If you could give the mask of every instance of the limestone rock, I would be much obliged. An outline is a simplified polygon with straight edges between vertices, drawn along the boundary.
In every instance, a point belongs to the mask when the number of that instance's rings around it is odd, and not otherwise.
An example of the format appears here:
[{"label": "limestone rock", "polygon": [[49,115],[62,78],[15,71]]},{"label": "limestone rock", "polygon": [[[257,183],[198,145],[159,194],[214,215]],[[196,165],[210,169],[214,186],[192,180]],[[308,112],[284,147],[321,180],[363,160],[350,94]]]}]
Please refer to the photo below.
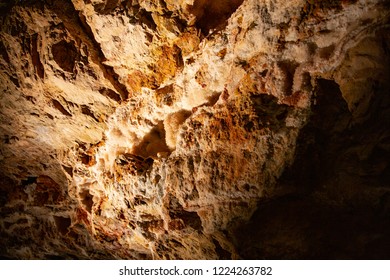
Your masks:
[{"label": "limestone rock", "polygon": [[[389,30],[390,10],[388,1],[374,0],[292,0],[173,1],[137,0],[23,0],[1,2],[0,87],[0,178],[0,255],[5,258],[30,259],[197,259],[282,258],[389,258],[382,248],[389,244],[389,148],[390,34]],[[313,253],[330,232],[324,221],[341,230],[334,238],[338,247],[331,251],[323,249]],[[352,240],[343,237],[349,230],[355,231]],[[363,224],[353,216],[375,221]]]}]

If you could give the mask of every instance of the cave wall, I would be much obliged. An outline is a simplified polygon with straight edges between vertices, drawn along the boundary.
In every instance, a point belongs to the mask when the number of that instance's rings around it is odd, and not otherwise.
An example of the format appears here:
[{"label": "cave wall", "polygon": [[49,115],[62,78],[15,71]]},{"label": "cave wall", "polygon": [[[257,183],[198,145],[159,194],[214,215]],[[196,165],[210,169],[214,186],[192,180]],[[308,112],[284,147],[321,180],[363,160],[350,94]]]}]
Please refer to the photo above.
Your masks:
[{"label": "cave wall", "polygon": [[0,178],[0,254],[3,258],[32,259],[199,259],[275,258],[389,258],[382,248],[389,243],[389,89],[390,13],[388,1],[370,0],[335,1],[223,0],[219,1],[87,0],[1,1],[0,85]]}]

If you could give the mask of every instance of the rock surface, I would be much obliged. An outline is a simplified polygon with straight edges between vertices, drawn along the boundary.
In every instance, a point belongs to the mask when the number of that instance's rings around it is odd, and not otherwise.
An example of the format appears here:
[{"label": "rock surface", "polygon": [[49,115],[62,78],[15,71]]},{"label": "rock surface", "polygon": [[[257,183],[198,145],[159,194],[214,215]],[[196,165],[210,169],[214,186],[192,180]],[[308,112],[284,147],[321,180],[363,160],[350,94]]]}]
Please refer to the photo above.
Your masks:
[{"label": "rock surface", "polygon": [[151,0],[17,0],[1,1],[0,94],[0,257],[16,259],[196,259],[279,258],[389,258],[390,232],[390,159],[389,104],[390,76],[390,2],[377,0],[272,0],[165,1]]}]

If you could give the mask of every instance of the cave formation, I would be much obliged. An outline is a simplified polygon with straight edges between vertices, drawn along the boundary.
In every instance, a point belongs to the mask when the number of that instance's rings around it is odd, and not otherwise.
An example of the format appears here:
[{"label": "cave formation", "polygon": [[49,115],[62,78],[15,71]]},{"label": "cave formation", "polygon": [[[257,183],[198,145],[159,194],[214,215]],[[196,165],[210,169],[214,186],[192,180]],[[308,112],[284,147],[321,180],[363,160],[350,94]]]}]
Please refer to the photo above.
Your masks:
[{"label": "cave formation", "polygon": [[213,1],[199,0],[1,0],[0,5],[1,17],[0,38],[0,257],[4,259],[388,259],[390,244],[390,106],[389,101],[390,79],[390,3],[386,0],[217,0]]}]

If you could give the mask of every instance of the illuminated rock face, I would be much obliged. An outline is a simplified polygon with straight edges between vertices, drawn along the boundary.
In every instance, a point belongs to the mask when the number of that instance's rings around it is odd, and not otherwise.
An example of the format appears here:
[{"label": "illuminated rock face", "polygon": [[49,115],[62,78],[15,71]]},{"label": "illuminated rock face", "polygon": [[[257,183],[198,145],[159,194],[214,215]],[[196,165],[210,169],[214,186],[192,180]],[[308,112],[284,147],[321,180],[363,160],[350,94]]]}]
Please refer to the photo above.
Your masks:
[{"label": "illuminated rock face", "polygon": [[[382,247],[389,243],[389,120],[390,61],[389,2],[376,0],[326,1],[237,0],[231,1],[77,0],[0,2],[2,14],[0,54],[1,182],[0,256],[7,258],[170,259],[273,258],[388,258]],[[332,235],[331,226],[341,229],[339,235]],[[334,247],[327,241],[329,236],[334,240]],[[357,217],[368,220],[364,224]]]}]

